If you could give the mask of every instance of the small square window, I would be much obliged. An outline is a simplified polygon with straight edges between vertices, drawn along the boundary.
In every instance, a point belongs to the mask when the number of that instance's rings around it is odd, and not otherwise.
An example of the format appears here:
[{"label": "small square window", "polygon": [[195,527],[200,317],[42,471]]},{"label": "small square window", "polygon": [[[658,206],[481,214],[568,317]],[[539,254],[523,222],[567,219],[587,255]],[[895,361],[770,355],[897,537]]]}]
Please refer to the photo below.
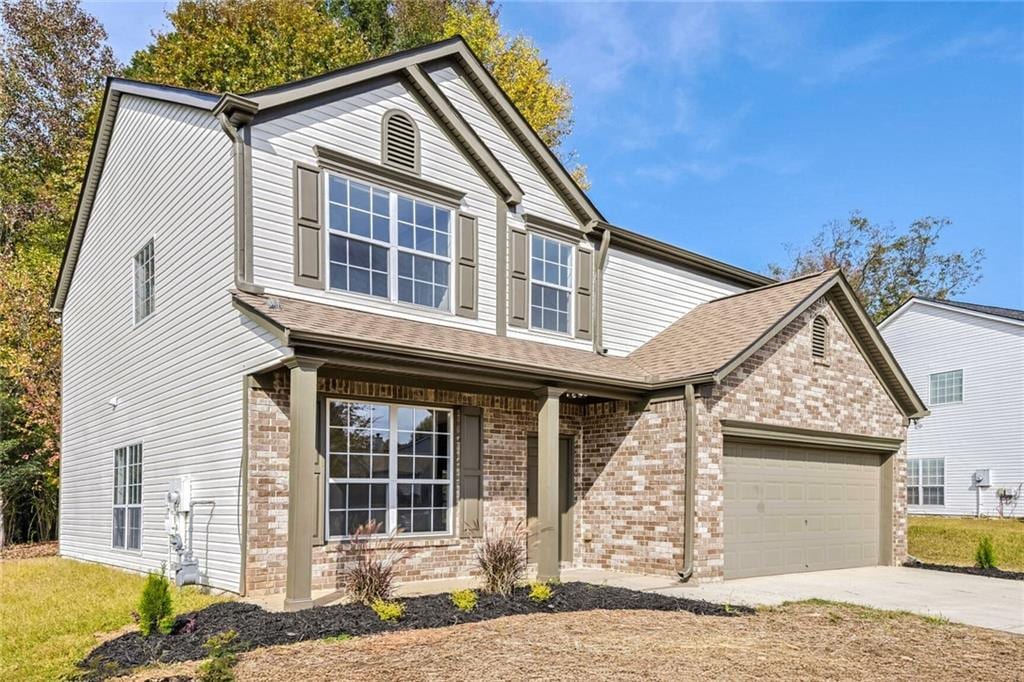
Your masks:
[{"label": "small square window", "polygon": [[936,405],[963,402],[963,370],[957,370],[929,374],[929,389],[930,405]]}]

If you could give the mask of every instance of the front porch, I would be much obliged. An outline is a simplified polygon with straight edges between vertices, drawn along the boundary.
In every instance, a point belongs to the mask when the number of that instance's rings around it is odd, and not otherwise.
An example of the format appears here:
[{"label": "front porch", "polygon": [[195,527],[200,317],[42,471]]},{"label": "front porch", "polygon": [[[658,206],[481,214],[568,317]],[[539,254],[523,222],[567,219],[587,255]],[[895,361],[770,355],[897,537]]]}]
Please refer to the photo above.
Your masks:
[{"label": "front porch", "polygon": [[[381,520],[389,532],[401,526],[399,538],[409,552],[397,569],[405,590],[463,580],[475,574],[475,550],[483,535],[517,523],[529,528],[530,572],[539,579],[565,579],[565,570],[586,567],[675,575],[683,552],[683,410],[675,402],[645,407],[623,394],[595,395],[594,388],[509,385],[418,376],[400,371],[370,372],[309,357],[291,361],[286,369],[251,377],[248,391],[248,504],[245,579],[247,595],[294,610],[337,598],[345,568],[354,558],[346,534],[362,514]],[[340,425],[338,413],[379,405],[381,418],[390,414],[389,424]],[[446,425],[428,431],[405,431],[409,410],[420,410]],[[405,529],[427,517],[419,511],[424,486],[431,486],[433,499],[425,503],[433,515],[429,532]],[[434,469],[421,484],[419,467],[406,479],[405,460],[418,467],[429,456]],[[370,430],[372,445],[354,447],[353,434],[362,434],[364,425]],[[369,470],[348,471],[336,461],[343,457],[349,468],[368,464]],[[431,439],[436,448],[419,452],[420,442]],[[338,493],[344,485],[349,492],[346,503]],[[377,454],[389,460],[374,469]],[[347,447],[335,436],[348,433]],[[365,502],[379,491],[381,500]]]}]

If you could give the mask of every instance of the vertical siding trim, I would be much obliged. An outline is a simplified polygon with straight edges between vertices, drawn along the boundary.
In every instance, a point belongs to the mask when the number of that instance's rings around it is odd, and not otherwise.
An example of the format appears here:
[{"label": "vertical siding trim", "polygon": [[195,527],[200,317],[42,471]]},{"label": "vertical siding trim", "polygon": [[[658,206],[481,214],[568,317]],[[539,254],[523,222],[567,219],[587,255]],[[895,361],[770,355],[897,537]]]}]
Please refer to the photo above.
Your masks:
[{"label": "vertical siding trim", "polygon": [[496,308],[495,312],[496,320],[496,335],[501,336],[506,336],[508,323],[507,302],[508,291],[504,283],[508,280],[508,228],[507,224],[508,214],[508,209],[501,197],[497,197],[495,218],[496,232],[496,267],[495,286]]}]

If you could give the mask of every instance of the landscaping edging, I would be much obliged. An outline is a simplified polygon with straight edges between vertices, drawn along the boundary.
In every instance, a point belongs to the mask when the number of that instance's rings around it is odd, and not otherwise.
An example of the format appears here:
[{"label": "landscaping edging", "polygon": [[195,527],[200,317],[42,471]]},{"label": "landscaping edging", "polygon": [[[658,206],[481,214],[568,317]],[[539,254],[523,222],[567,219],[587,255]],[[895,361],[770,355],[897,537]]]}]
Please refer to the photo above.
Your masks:
[{"label": "landscaping edging", "polygon": [[907,561],[904,565],[905,567],[925,569],[955,573],[960,573],[1011,580],[1024,581],[1024,572],[1007,571],[996,568],[985,569],[974,567],[934,564],[926,563],[918,561]]},{"label": "landscaping edging", "polygon": [[510,598],[481,593],[476,606],[470,613],[455,609],[448,594],[438,594],[404,599],[405,615],[399,622],[383,623],[371,609],[361,604],[349,604],[318,607],[292,613],[269,612],[255,605],[237,602],[215,604],[200,611],[177,617],[172,633],[145,638],[138,632],[129,633],[106,642],[92,651],[79,665],[86,678],[102,679],[141,665],[198,660],[206,656],[203,644],[213,635],[230,630],[238,632],[239,651],[343,635],[357,636],[414,629],[432,628],[483,621],[513,615],[574,612],[604,609],[621,610],[685,611],[700,615],[727,617],[752,614],[754,610],[747,607],[736,607],[621,588],[573,582],[553,586],[553,595],[548,601],[537,603],[530,600],[528,588],[518,588]]}]

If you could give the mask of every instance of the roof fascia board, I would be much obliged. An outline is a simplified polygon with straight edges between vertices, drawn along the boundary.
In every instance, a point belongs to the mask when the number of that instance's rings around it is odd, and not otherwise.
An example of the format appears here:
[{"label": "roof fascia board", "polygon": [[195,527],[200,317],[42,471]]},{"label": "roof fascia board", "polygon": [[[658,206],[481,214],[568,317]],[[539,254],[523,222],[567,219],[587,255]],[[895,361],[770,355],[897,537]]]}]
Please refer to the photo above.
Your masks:
[{"label": "roof fascia board", "polygon": [[159,84],[120,78],[111,78],[111,88],[117,92],[181,105],[211,111],[215,108],[221,98],[219,95],[201,91]]},{"label": "roof fascia board", "polygon": [[449,56],[458,52],[457,45],[462,39],[451,39],[442,42],[406,51],[307,79],[246,94],[246,98],[258,103],[261,111],[265,112],[280,106],[297,102],[372,79],[395,74],[408,66]]},{"label": "roof fascia board", "polygon": [[403,71],[409,85],[415,90],[437,117],[457,144],[469,155],[488,180],[498,191],[507,205],[516,205],[522,202],[524,193],[513,177],[484,143],[464,118],[417,63],[406,67]]},{"label": "roof fascia board", "polygon": [[604,223],[597,227],[609,231],[612,239],[612,244],[629,251],[652,257],[674,265],[681,265],[711,276],[749,287],[759,287],[777,283],[774,279],[689,251],[618,226]]},{"label": "roof fascia board", "polygon": [[569,202],[583,225],[589,228],[593,224],[604,220],[603,216],[589,198],[579,187],[561,162],[547,146],[464,41],[460,38],[455,45],[459,63],[471,76],[469,82],[485,95],[484,99],[500,114],[499,118],[527,154]]},{"label": "roof fascia board", "polygon": [[983,312],[935,301],[926,300],[914,297],[907,301],[878,325],[879,330],[883,329],[893,320],[908,310],[915,304],[951,312],[960,313],[970,316],[1017,326],[1024,326],[1024,321],[1016,320],[1012,318]]},{"label": "roof fascia board", "polygon": [[762,347],[766,343],[794,320],[816,301],[835,285],[839,274],[833,274],[825,282],[817,287],[766,332],[735,357],[713,373],[715,383],[719,383]]}]

